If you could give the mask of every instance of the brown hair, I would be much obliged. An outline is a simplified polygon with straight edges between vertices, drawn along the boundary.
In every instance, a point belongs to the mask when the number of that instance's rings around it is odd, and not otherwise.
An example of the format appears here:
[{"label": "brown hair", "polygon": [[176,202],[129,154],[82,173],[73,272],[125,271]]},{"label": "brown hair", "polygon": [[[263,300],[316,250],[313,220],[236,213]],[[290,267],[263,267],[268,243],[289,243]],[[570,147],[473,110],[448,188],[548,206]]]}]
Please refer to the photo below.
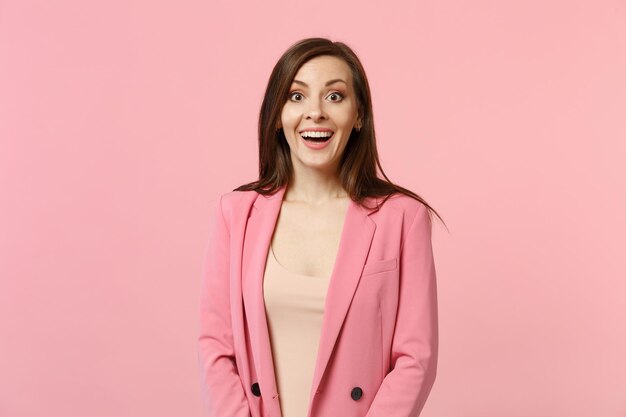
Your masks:
[{"label": "brown hair", "polygon": [[[289,89],[298,70],[306,61],[321,55],[335,56],[345,61],[351,70],[353,83],[359,114],[362,121],[360,132],[353,129],[340,161],[340,182],[352,200],[362,205],[364,197],[385,197],[381,205],[394,193],[404,194],[421,202],[432,212],[443,222],[442,218],[424,199],[407,189],[393,183],[388,179],[381,166],[377,151],[370,89],[364,69],[359,59],[352,49],[342,42],[333,42],[325,38],[316,37],[303,39],[294,44],[281,56],[271,73],[261,107],[258,126],[259,144],[259,180],[239,186],[232,191],[248,191],[253,190],[263,195],[272,194],[279,188],[288,183],[293,169],[290,154],[290,149],[282,129],[276,130],[281,116],[282,108],[288,98]],[[385,179],[377,177],[377,166]]]}]

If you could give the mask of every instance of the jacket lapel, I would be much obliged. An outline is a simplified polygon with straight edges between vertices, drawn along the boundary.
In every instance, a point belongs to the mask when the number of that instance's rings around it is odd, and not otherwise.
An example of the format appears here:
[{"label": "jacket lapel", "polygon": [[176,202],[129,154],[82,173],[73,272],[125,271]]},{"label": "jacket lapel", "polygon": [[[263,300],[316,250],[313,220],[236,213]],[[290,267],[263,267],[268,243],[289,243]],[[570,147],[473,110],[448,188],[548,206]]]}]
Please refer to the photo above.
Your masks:
[{"label": "jacket lapel", "polygon": [[[282,186],[277,192],[270,196],[259,195],[255,201],[247,224],[244,242],[242,273],[242,292],[254,358],[260,389],[272,416],[281,416],[278,401],[268,401],[270,395],[274,400],[278,394],[263,293],[263,279],[270,243],[277,221],[286,187]],[[377,224],[368,217],[373,212],[350,200],[343,227],[339,246],[326,297],[322,326],[310,397],[317,391],[362,272]],[[368,205],[372,202],[367,199]]]}]

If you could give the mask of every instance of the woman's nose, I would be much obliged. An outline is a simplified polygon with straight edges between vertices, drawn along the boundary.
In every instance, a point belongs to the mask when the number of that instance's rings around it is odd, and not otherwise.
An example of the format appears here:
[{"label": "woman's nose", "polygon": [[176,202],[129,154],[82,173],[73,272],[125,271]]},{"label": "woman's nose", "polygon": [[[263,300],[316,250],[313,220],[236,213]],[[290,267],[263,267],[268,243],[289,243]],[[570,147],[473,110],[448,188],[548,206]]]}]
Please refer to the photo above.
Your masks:
[{"label": "woman's nose", "polygon": [[322,117],[325,117],[325,113],[321,104],[317,101],[312,101],[307,111],[307,114],[309,118],[316,120]]}]

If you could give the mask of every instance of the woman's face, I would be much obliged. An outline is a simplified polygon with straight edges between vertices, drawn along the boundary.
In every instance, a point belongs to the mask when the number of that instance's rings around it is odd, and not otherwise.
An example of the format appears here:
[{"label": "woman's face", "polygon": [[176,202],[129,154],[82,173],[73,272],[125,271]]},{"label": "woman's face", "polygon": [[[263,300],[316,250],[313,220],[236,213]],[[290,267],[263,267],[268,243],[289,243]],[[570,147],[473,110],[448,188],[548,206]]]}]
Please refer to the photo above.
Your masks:
[{"label": "woman's face", "polygon": [[[353,88],[350,68],[342,59],[332,56],[318,56],[304,63],[297,72],[291,85],[288,98],[282,110],[281,117],[282,128],[290,148],[292,163],[296,166],[303,166],[336,170],[353,128],[361,126],[357,113],[357,104]],[[332,132],[332,136],[325,142],[309,142],[302,136],[306,130],[314,130]]]}]

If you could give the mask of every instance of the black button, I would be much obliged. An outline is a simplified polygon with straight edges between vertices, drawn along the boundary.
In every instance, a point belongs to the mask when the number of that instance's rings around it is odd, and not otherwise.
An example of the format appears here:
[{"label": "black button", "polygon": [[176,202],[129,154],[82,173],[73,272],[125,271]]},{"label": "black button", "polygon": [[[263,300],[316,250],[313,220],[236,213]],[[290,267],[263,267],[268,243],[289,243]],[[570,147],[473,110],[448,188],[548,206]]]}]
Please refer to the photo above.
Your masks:
[{"label": "black button", "polygon": [[261,396],[261,392],[260,389],[259,384],[255,382],[255,383],[252,384],[251,389],[253,394],[258,397]]},{"label": "black button", "polygon": [[362,396],[363,392],[361,388],[359,387],[354,387],[351,392],[351,395],[352,399],[357,400],[359,400]]}]

